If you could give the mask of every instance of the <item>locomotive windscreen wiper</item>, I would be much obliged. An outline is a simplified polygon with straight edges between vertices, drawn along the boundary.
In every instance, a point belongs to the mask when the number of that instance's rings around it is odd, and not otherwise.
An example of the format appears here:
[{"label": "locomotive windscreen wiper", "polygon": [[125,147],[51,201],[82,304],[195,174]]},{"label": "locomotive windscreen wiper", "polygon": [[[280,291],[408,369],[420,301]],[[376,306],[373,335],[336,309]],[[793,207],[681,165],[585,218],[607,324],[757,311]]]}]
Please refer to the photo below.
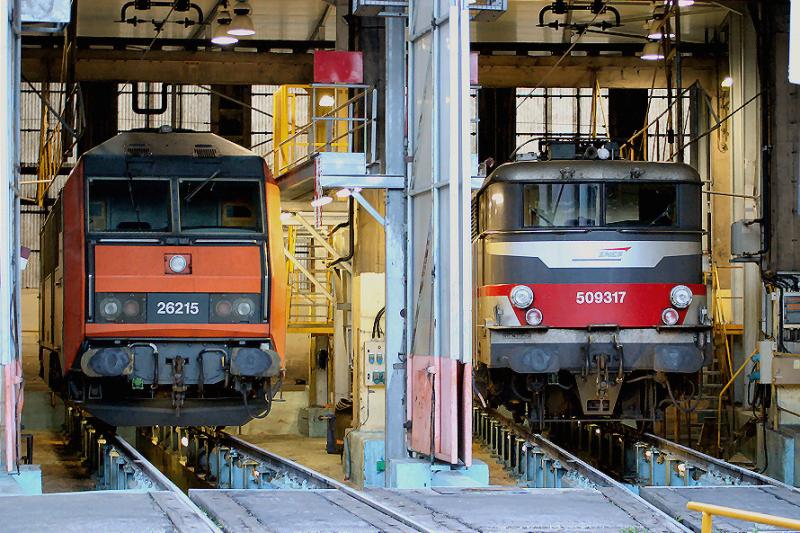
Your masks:
[{"label": "locomotive windscreen wiper", "polygon": [[187,202],[191,201],[194,196],[202,190],[205,186],[216,178],[220,174],[220,170],[217,170],[213,173],[193,190],[188,193],[184,199]]}]

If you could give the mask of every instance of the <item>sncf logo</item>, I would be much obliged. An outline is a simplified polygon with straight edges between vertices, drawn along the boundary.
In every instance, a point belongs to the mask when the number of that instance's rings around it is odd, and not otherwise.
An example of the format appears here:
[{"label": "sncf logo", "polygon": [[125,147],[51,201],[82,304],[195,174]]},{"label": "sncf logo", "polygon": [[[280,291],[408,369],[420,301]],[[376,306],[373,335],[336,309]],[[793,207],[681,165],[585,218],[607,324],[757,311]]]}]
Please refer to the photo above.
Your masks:
[{"label": "sncf logo", "polygon": [[599,250],[598,258],[603,259],[612,259],[621,260],[625,252],[629,251],[632,247],[623,247],[619,248],[607,248]]},{"label": "sncf logo", "polygon": [[597,251],[596,255],[588,257],[580,257],[571,259],[574,262],[595,262],[599,261],[608,262],[621,262],[625,253],[629,251],[632,247],[617,247],[615,248],[603,248]]}]

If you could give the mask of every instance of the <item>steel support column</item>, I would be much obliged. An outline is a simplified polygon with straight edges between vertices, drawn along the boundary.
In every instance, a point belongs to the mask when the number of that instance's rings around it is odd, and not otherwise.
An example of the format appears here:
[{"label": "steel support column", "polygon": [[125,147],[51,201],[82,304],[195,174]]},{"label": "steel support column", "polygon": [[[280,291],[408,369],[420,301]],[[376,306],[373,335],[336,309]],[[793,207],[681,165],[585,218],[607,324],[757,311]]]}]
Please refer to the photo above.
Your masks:
[{"label": "steel support column", "polygon": [[[406,205],[405,190],[387,189],[385,214],[386,286],[386,345],[385,349],[386,371],[385,461],[402,459],[408,456],[405,436],[406,404],[405,330],[407,317],[405,297],[406,277],[405,269],[406,263],[405,247],[406,239]],[[385,173],[400,175],[405,173],[405,75],[405,19],[397,17],[387,17],[385,24],[386,81],[385,88]]]},{"label": "steel support column", "polygon": [[6,81],[0,85],[0,101],[2,105],[2,138],[0,144],[0,388],[3,392],[2,411],[2,438],[0,442],[0,463],[6,472],[16,471],[18,460],[17,440],[18,436],[17,402],[18,387],[21,382],[20,348],[21,330],[20,324],[19,259],[20,252],[19,227],[18,167],[20,67],[20,48],[19,44],[20,24],[19,3],[12,0],[0,0],[0,11],[3,15],[3,21],[0,25],[0,41],[3,45],[3,53],[0,60]]},{"label": "steel support column", "polygon": [[410,449],[450,464],[471,464],[471,275],[470,224],[469,63],[469,9],[466,0],[417,0],[409,2],[409,56],[408,123],[410,171],[408,189],[408,257],[407,268],[408,290],[408,397],[411,428]]}]

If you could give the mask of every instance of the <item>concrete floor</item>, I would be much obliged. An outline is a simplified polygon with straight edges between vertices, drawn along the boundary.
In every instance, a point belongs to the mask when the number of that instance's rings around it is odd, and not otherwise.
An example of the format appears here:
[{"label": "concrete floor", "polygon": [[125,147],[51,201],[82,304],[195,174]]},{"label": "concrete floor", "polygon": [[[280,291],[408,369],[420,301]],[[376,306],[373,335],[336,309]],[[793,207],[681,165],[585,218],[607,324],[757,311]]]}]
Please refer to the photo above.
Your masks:
[{"label": "concrete floor", "polygon": [[[297,435],[279,435],[261,433],[242,436],[243,439],[281,456],[285,457],[334,479],[341,481],[346,481],[340,455],[326,454],[325,447],[326,442],[325,438],[310,438]],[[508,475],[501,464],[494,459],[487,451],[478,444],[473,443],[473,457],[484,462],[489,465],[490,485],[512,486],[517,484],[516,480]]]},{"label": "concrete floor", "polygon": [[44,493],[72,492],[93,490],[96,484],[94,480],[90,478],[89,473],[82,465],[80,460],[68,451],[61,432],[41,430],[25,432],[34,434],[34,448],[33,459],[35,464],[41,465],[42,479],[42,489]]}]

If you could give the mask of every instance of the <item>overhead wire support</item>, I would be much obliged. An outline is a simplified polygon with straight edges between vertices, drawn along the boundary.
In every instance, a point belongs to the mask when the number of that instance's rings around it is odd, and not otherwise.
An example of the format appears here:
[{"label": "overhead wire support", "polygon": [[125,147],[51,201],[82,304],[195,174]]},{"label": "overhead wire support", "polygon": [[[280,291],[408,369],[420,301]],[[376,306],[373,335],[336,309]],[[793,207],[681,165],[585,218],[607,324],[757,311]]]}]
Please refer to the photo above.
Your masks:
[{"label": "overhead wire support", "polygon": [[577,45],[583,36],[588,32],[589,28],[596,20],[606,7],[608,0],[606,0],[600,9],[598,9],[591,21],[584,26],[578,33],[577,37],[567,49],[559,58],[555,64],[545,74],[536,85],[517,105],[517,111],[524,101],[529,98],[533,97],[535,91],[542,87],[545,81],[572,51]]}]

